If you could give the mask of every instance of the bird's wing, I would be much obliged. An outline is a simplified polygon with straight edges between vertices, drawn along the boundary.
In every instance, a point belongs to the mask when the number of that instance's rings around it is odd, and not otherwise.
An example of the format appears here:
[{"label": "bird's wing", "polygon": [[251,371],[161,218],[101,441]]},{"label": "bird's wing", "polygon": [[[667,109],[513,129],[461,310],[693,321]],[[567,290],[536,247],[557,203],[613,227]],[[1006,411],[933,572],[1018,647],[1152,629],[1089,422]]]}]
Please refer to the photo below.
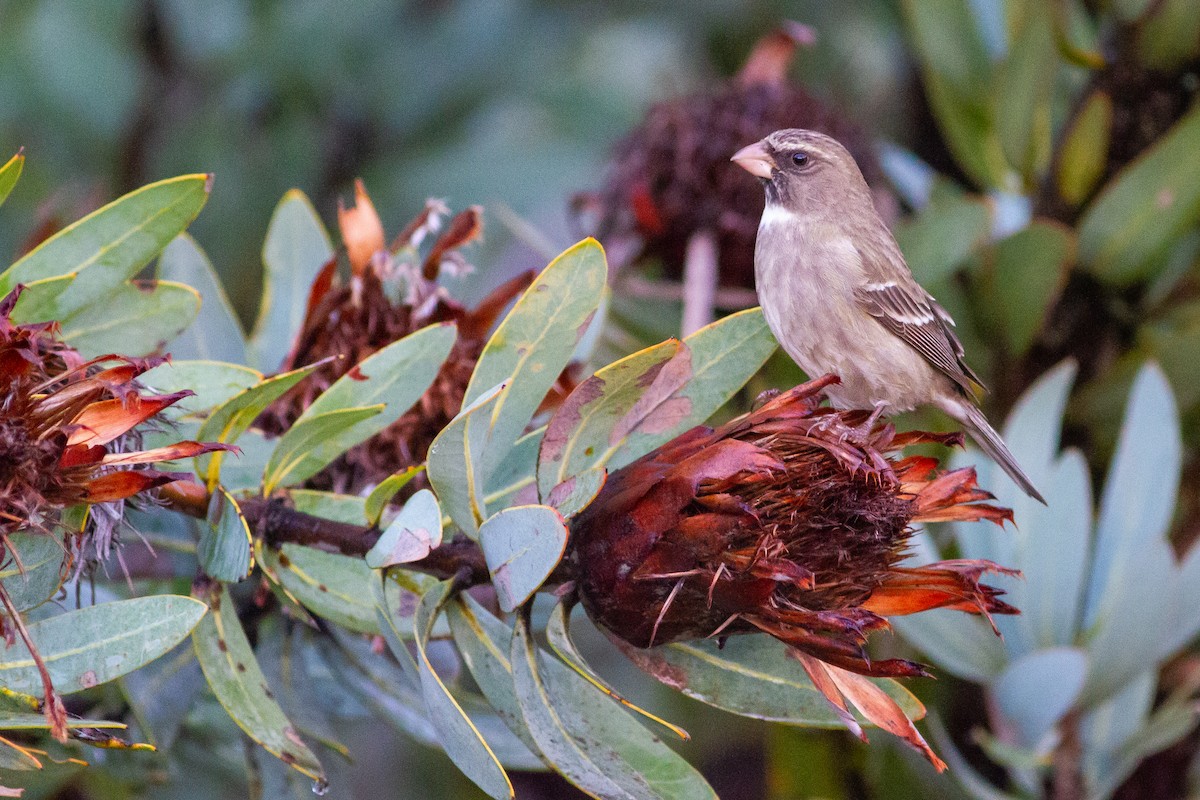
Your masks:
[{"label": "bird's wing", "polygon": [[864,310],[923,356],[929,363],[949,377],[970,395],[974,390],[972,384],[984,385],[963,359],[964,353],[963,347],[952,329],[954,322],[948,313],[922,288],[907,274],[865,282],[856,289],[856,296]]}]

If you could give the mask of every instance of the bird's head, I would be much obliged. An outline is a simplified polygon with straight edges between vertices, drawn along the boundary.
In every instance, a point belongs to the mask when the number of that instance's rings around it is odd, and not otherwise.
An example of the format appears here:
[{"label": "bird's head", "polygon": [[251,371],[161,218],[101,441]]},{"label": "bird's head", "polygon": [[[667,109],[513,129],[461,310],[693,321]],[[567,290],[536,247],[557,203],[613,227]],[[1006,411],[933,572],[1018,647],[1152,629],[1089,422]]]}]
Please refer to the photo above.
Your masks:
[{"label": "bird's head", "polygon": [[783,129],[775,132],[735,153],[731,160],[763,181],[766,191],[768,204],[780,204],[792,211],[840,210],[848,203],[871,202],[870,191],[854,158],[838,141],[822,133],[803,129]]}]

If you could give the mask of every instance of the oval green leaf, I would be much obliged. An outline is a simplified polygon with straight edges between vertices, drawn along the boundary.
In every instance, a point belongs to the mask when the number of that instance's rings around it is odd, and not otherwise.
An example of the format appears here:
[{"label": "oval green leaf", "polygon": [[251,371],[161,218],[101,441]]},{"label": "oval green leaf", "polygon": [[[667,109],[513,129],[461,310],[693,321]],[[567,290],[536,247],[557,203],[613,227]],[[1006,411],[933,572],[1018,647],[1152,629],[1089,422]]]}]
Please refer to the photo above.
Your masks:
[{"label": "oval green leaf", "polygon": [[236,613],[235,605],[226,587],[205,594],[211,606],[211,611],[193,633],[193,644],[203,672],[214,695],[236,724],[252,739],[293,768],[316,781],[325,781],[324,770],[316,757],[300,738],[296,730],[273,697]]},{"label": "oval green leaf", "polygon": [[207,514],[207,524],[202,531],[197,548],[197,556],[204,573],[217,580],[228,583],[237,582],[246,577],[253,566],[252,551],[252,538],[249,526],[236,501],[228,491],[218,486],[212,493]]},{"label": "oval green leaf", "polygon": [[215,361],[193,360],[172,360],[147,371],[139,379],[144,385],[162,393],[170,393],[187,389],[196,393],[192,396],[184,397],[171,408],[186,415],[204,413],[263,380],[262,373],[242,365]]},{"label": "oval green leaf", "polygon": [[479,531],[480,541],[501,609],[509,613],[526,601],[542,584],[562,559],[568,538],[568,532],[562,516],[555,508],[539,505],[515,506],[501,511],[484,522]]},{"label": "oval green leaf", "polygon": [[176,358],[245,363],[245,336],[227,295],[207,255],[191,237],[185,233],[174,238],[162,252],[157,265],[158,279],[182,283],[196,289],[202,299],[200,311],[192,325],[165,348]]},{"label": "oval green leaf", "polygon": [[436,498],[429,489],[422,489],[413,495],[366,555],[366,564],[373,568],[381,568],[418,560],[426,556],[442,542],[442,514]]},{"label": "oval green leaf", "polygon": [[[35,622],[28,626],[30,635],[47,667],[56,690],[65,695],[110,681],[161,656],[186,637],[205,613],[205,606],[192,598],[170,595],[157,595],[90,606]],[[19,639],[0,654],[0,684],[12,691],[27,693],[40,692],[42,686],[38,671],[23,641]]]},{"label": "oval green leaf", "polygon": [[96,304],[98,300],[132,277],[158,253],[193,220],[207,201],[211,189],[212,175],[196,174],[164,180],[139,188],[77,221],[43,242],[0,275],[0,296],[6,295],[17,283],[28,283],[73,272],[78,274],[74,283],[58,300],[55,317],[62,318]]},{"label": "oval green leaf", "polygon": [[386,406],[381,403],[370,406],[338,409],[298,419],[279,439],[266,466],[263,478],[263,495],[269,495],[278,487],[300,483],[317,473],[344,452],[338,437],[360,423],[380,415]]},{"label": "oval green leaf", "polygon": [[[123,283],[62,320],[62,338],[87,358],[115,352],[133,356],[144,356],[161,349],[189,325],[200,308],[200,295],[189,286],[169,281]],[[79,278],[62,296],[67,295],[78,283]]]},{"label": "oval green leaf", "polygon": [[285,194],[273,213],[263,246],[262,257],[265,269],[262,299],[258,317],[248,343],[248,353],[254,366],[269,373],[279,369],[303,323],[307,308],[312,282],[320,270],[334,255],[328,233],[308,198],[300,190],[292,189]]}]

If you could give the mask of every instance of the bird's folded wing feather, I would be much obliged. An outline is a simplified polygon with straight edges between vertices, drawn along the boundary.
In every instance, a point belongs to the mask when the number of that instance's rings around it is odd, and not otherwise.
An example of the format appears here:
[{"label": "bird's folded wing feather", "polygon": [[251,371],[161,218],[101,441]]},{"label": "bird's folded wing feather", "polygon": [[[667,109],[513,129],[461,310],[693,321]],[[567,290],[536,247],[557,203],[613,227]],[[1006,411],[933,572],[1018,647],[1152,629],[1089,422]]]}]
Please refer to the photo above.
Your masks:
[{"label": "bird's folded wing feather", "polygon": [[883,279],[865,283],[856,289],[857,299],[865,310],[891,332],[911,346],[931,364],[949,377],[969,394],[973,392],[972,383],[983,385],[976,374],[963,360],[963,347],[951,328],[954,324],[948,313],[923,289],[910,279],[893,280]]}]

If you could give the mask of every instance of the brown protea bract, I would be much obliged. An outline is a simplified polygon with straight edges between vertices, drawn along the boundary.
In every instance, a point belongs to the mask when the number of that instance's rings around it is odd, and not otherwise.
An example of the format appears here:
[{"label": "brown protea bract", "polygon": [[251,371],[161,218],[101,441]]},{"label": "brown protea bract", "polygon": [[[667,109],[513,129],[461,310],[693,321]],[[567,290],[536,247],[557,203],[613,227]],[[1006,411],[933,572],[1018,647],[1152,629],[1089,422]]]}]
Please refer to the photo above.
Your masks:
[{"label": "brown protea bract", "polygon": [[803,127],[822,131],[845,143],[862,168],[869,183],[879,186],[881,174],[867,136],[857,125],[804,90],[786,81],[786,73],[797,45],[811,43],[812,31],[793,23],[760,39],[738,77],[724,85],[652,106],[639,126],[616,146],[604,189],[593,195],[580,195],[575,204],[596,216],[595,233],[618,253],[620,240],[637,240],[640,244],[633,259],[658,259],[669,278],[681,278],[688,243],[696,232],[709,231],[717,240],[719,283],[728,286],[753,287],[753,245],[765,201],[760,187],[728,160],[736,150],[781,128]]},{"label": "brown protea bract", "polygon": [[19,286],[0,302],[0,537],[21,529],[49,529],[63,508],[80,503],[94,504],[121,500],[180,477],[145,466],[231,447],[227,445],[186,441],[144,452],[132,446],[131,431],[191,392],[151,396],[140,394],[135,378],[164,360],[160,358],[137,359],[112,354],[86,361],[57,337],[57,324],[13,325],[10,317],[23,288]]},{"label": "brown protea bract", "polygon": [[[1011,520],[1011,512],[982,502],[992,496],[976,487],[973,469],[937,473],[935,460],[923,457],[897,458],[898,449],[908,444],[961,441],[957,434],[896,433],[890,423],[864,431],[867,413],[820,408],[821,389],[837,379],[830,375],[791,390],[719,428],[697,427],[609,476],[603,491],[571,526],[580,595],[591,618],[623,641],[640,648],[680,640],[762,631],[789,645],[817,685],[851,725],[845,699],[886,729],[912,728],[895,703],[861,676],[919,676],[928,674],[921,665],[902,659],[871,660],[865,649],[869,633],[889,627],[885,617],[944,607],[980,614],[1017,613],[979,580],[985,572],[1010,572],[987,561],[948,561],[921,567],[901,566],[913,523],[941,520]],[[913,729],[905,737],[935,759]]]},{"label": "brown protea bract", "polygon": [[[366,358],[395,341],[430,324],[454,322],[459,335],[449,357],[426,394],[393,425],[344,454],[306,484],[311,488],[355,493],[408,466],[422,463],[434,438],[459,411],[470,377],[494,322],[512,300],[532,282],[533,273],[524,273],[499,286],[472,311],[456,301],[435,282],[443,268],[468,269],[459,248],[477,239],[482,233],[481,210],[474,206],[450,218],[437,237],[447,210],[441,202],[431,201],[386,248],[382,224],[361,182],[356,183],[356,206],[339,209],[339,222],[351,271],[348,280],[339,279],[336,260],[331,260],[313,282],[304,323],[282,368],[293,369],[336,356],[264,412],[257,424],[267,433],[278,434],[287,429],[322,392]],[[423,255],[420,251],[426,239],[433,239]]]}]

